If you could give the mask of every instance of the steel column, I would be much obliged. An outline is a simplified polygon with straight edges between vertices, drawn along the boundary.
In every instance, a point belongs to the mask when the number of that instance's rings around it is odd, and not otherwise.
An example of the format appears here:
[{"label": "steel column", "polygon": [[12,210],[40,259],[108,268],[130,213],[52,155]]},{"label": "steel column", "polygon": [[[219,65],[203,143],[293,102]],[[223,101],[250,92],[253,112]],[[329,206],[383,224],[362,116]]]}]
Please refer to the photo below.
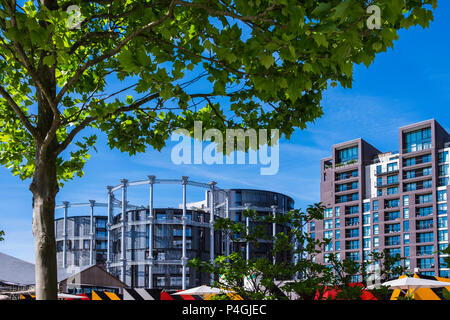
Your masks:
[{"label": "steel column", "polygon": [[121,179],[122,187],[122,197],[121,216],[121,220],[122,224],[121,229],[121,261],[122,265],[121,272],[121,280],[122,282],[126,282],[126,227],[127,219],[126,215],[127,191],[127,186],[128,180],[124,179]]},{"label": "steel column", "polygon": [[150,188],[149,193],[149,235],[148,244],[149,252],[148,256],[149,264],[149,270],[148,287],[153,290],[153,266],[154,262],[153,255],[153,239],[154,217],[154,210],[153,205],[154,207],[153,198],[153,189],[155,180],[155,176],[151,175],[153,176],[149,176],[148,175]]},{"label": "steel column", "polygon": [[93,265],[94,263],[94,243],[95,245],[94,237],[95,233],[94,232],[94,212],[95,200],[89,200],[90,204],[91,211],[90,212],[90,257],[89,262],[90,260],[90,265]]},{"label": "steel column", "polygon": [[[209,183],[210,187],[210,262],[212,263],[214,262],[215,254],[214,249],[215,251],[215,240],[214,225],[215,205],[214,189],[215,189],[216,182],[211,182]],[[211,274],[211,284],[213,283],[214,279],[214,274]]]},{"label": "steel column", "polygon": [[67,266],[67,218],[69,202],[65,201],[67,202],[63,202],[64,208],[63,228],[63,239],[64,237],[63,246],[63,268],[66,268]]},{"label": "steel column", "polygon": [[107,226],[107,271],[110,272],[111,256],[111,221],[113,213],[113,206],[112,202],[113,194],[111,190],[112,188],[111,186],[107,186],[108,194],[108,204],[107,202],[108,207]]},{"label": "steel column", "polygon": [[182,178],[182,204],[183,208],[182,223],[182,255],[181,259],[182,267],[182,290],[186,290],[186,266],[187,262],[186,249],[186,222],[187,218],[186,197],[186,186],[188,181],[188,177],[184,176]]}]

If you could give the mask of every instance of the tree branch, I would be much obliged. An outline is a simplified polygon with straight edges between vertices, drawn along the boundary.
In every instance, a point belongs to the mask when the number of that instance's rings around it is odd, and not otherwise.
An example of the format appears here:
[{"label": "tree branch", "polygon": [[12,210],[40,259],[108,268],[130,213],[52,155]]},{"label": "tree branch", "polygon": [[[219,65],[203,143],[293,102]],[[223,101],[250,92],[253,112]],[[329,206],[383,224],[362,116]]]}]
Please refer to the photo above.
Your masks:
[{"label": "tree branch", "polygon": [[132,40],[145,31],[153,28],[165,22],[168,18],[172,16],[174,7],[176,3],[176,0],[172,0],[169,6],[167,13],[158,19],[133,32],[122,40],[115,48],[97,57],[86,63],[80,68],[76,71],[73,77],[67,81],[67,82],[62,88],[55,99],[55,103],[58,104],[61,100],[65,94],[73,84],[77,82],[84,72],[90,67],[95,65],[100,62],[113,56],[119,52],[126,45]]},{"label": "tree branch", "polygon": [[5,89],[4,87],[0,85],[0,93],[5,99],[13,110],[17,115],[23,124],[32,135],[35,139],[38,142],[41,138],[36,128],[30,122],[28,117],[24,114],[20,108],[9,94]]}]

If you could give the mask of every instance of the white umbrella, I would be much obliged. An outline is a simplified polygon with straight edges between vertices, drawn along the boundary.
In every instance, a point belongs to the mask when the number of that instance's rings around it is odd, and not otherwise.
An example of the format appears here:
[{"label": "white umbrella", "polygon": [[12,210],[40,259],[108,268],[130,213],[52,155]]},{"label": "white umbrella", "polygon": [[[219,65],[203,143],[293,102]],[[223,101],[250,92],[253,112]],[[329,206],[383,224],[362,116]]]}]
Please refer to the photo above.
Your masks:
[{"label": "white umbrella", "polygon": [[74,295],[71,294],[59,293],[58,294],[58,298],[61,299],[82,299],[86,297]]},{"label": "white umbrella", "polygon": [[201,286],[182,291],[173,294],[178,295],[199,295],[218,294],[224,294],[234,292],[232,291],[226,290],[212,287],[204,285]]},{"label": "white umbrella", "polygon": [[439,281],[417,278],[407,277],[403,277],[405,278],[401,278],[394,280],[385,282],[380,285],[386,286],[392,289],[408,290],[413,290],[412,294],[416,290],[420,288],[433,288],[450,287],[450,282]]}]

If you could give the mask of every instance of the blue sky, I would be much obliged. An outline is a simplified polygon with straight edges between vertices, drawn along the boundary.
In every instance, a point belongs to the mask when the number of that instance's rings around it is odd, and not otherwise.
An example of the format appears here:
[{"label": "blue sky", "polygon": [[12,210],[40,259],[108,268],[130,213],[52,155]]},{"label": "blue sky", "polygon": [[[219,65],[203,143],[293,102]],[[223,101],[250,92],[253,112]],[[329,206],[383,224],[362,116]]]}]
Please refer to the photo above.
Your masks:
[{"label": "blue sky", "polygon": [[[436,119],[450,132],[450,62],[449,55],[450,1],[440,1],[434,20],[429,29],[413,28],[400,32],[400,40],[395,43],[394,49],[379,55],[370,67],[357,66],[355,70],[353,89],[334,88],[326,92],[323,101],[325,115],[308,126],[306,130],[295,132],[290,141],[284,141],[280,146],[280,165],[278,173],[272,176],[260,176],[260,165],[174,165],[169,157],[174,143],[170,143],[162,152],[150,150],[146,153],[132,157],[115,150],[111,151],[101,140],[97,145],[98,153],[93,153],[85,168],[85,176],[67,183],[57,196],[57,201],[86,202],[90,199],[106,202],[106,186],[120,184],[119,179],[140,180],[151,174],[161,178],[178,178],[184,175],[201,182],[217,181],[220,188],[251,188],[271,190],[287,194],[294,198],[297,208],[304,208],[309,204],[319,201],[320,159],[329,155],[333,144],[360,137],[364,138],[382,151],[398,150],[398,127],[432,118]],[[12,176],[6,168],[0,166],[0,228],[6,232],[6,240],[0,243],[0,251],[28,261],[34,261],[34,245],[31,229],[32,210],[31,205],[31,194],[28,189],[29,182]],[[181,199],[181,188],[172,186],[159,188],[155,192],[156,206],[177,206]],[[146,194],[145,188],[137,188],[130,196],[130,200],[141,204]],[[188,201],[202,200],[202,190],[188,191]]]}]

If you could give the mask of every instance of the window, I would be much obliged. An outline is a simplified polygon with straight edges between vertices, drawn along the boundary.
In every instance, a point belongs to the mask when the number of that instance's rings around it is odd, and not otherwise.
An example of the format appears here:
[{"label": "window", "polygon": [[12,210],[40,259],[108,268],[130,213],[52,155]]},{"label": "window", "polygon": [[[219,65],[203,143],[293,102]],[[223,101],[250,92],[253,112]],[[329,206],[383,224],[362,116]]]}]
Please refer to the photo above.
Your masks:
[{"label": "window", "polygon": [[447,151],[443,151],[445,152],[439,152],[439,163],[448,162],[449,162],[449,152]]},{"label": "window", "polygon": [[437,201],[447,201],[447,194],[446,190],[442,190],[437,192]]},{"label": "window", "polygon": [[407,196],[403,196],[403,206],[409,206],[409,196],[405,195]]},{"label": "window", "polygon": [[340,230],[336,230],[335,233],[335,239],[340,239]]},{"label": "window", "polygon": [[404,244],[409,244],[410,242],[410,235],[409,233],[405,233],[403,236],[403,240]]},{"label": "window", "polygon": [[365,240],[364,238],[364,242],[363,246],[364,244],[364,249],[370,249],[371,242],[370,238],[366,238]]},{"label": "window", "polygon": [[374,200],[373,203],[373,208],[374,212],[376,210],[378,210],[378,200]]},{"label": "window", "polygon": [[433,200],[432,194],[430,193],[431,194],[427,194],[416,196],[416,204],[420,204],[432,202]]},{"label": "window", "polygon": [[358,146],[353,146],[355,147],[351,147],[343,149],[337,151],[337,163],[342,164],[346,164],[352,162],[356,162],[358,159]]},{"label": "window", "polygon": [[325,252],[328,252],[333,251],[333,244],[331,241],[329,244],[328,242],[325,246]]},{"label": "window", "polygon": [[430,232],[426,233],[421,233],[417,234],[417,242],[420,243],[429,242],[433,242],[433,232]]},{"label": "window", "polygon": [[333,235],[333,231],[324,231],[324,239],[332,239]]},{"label": "window", "polygon": [[346,249],[348,250],[359,249],[359,241],[357,240],[350,240],[352,241],[347,241],[346,244]]},{"label": "window", "polygon": [[423,207],[419,208],[418,207],[417,216],[425,217],[423,216],[429,216],[433,214],[433,207],[431,206],[427,207]]},{"label": "window", "polygon": [[363,206],[363,212],[369,212],[370,210],[370,202],[368,203],[364,203]]},{"label": "window", "polygon": [[363,227],[363,235],[366,236],[370,236],[370,227]]},{"label": "window", "polygon": [[390,195],[399,193],[398,192],[398,187],[391,187],[393,188],[388,188],[387,190],[387,194]]},{"label": "window", "polygon": [[349,238],[355,237],[359,237],[359,229],[348,229],[350,230],[346,230],[346,237],[351,237]]},{"label": "window", "polygon": [[311,222],[310,225],[310,231],[314,231],[315,229],[315,222]]},{"label": "window", "polygon": [[373,233],[374,235],[378,235],[379,233],[379,225],[377,224],[378,225],[374,225],[373,228]]},{"label": "window", "polygon": [[401,243],[400,236],[389,236],[391,237],[386,237],[385,245],[390,246],[396,245],[400,245]]},{"label": "window", "polygon": [[340,250],[340,241],[336,241],[335,244],[335,250],[338,251]]},{"label": "window", "polygon": [[410,132],[404,134],[404,148],[406,153],[423,150],[431,148],[431,128],[426,128]]},{"label": "window", "polygon": [[410,248],[409,246],[405,246],[404,249],[404,257],[409,257],[410,255]]},{"label": "window", "polygon": [[433,255],[434,249],[433,245],[428,245],[426,246],[418,246],[417,249],[417,254],[418,256],[429,255]]},{"label": "window", "polygon": [[444,204],[438,204],[438,215],[442,215],[447,214],[447,205],[446,203]]},{"label": "window", "polygon": [[434,268],[434,259],[432,258],[425,258],[423,259],[417,259],[417,264],[419,268],[426,269],[430,269]]},{"label": "window", "polygon": [[387,171],[390,172],[398,171],[398,163],[391,163],[387,165]]},{"label": "window", "polygon": [[339,228],[340,226],[340,219],[338,218],[336,219],[335,220],[335,228]]},{"label": "window", "polygon": [[359,213],[359,206],[355,205],[357,206],[354,206],[346,207],[346,214],[355,214]]},{"label": "window", "polygon": [[374,247],[378,247],[379,245],[379,237],[374,237],[373,240],[373,245]]},{"label": "window", "polygon": [[442,178],[438,178],[438,187],[446,186],[449,185],[449,177],[440,177]]},{"label": "window", "polygon": [[382,166],[380,165],[379,164],[376,168],[376,172],[377,174],[381,174],[382,172]]},{"label": "window", "polygon": [[392,208],[399,207],[400,203],[400,200],[398,199],[392,199],[394,200],[390,200],[386,201],[385,206],[387,208]]},{"label": "window", "polygon": [[433,219],[429,219],[425,220],[420,220],[416,222],[416,229],[419,230],[429,229],[433,227]]},{"label": "window", "polygon": [[442,176],[449,175],[449,165],[447,164],[443,165],[439,165],[439,176]]},{"label": "window", "polygon": [[404,231],[409,231],[409,221],[404,221],[403,224],[403,231],[406,232]]},{"label": "window", "polygon": [[336,207],[335,210],[335,215],[336,217],[340,216],[340,207]]},{"label": "window", "polygon": [[378,212],[374,212],[373,215],[373,223],[377,223],[379,221]]},{"label": "window", "polygon": [[403,211],[403,219],[409,219],[409,208],[404,208]]},{"label": "window", "polygon": [[438,241],[448,241],[448,231],[446,230],[442,230],[438,231]]},{"label": "window", "polygon": [[329,229],[333,228],[333,224],[331,219],[327,220],[324,220],[324,229]]},{"label": "window", "polygon": [[386,235],[388,233],[400,232],[400,225],[399,223],[397,224],[390,224],[385,226],[385,231]]},{"label": "window", "polygon": [[330,208],[326,208],[324,211],[324,217],[327,218],[332,217],[333,213],[332,215],[332,209]]},{"label": "window", "polygon": [[392,212],[385,212],[385,221],[391,221],[396,220],[400,218],[400,213],[399,211],[396,211]]},{"label": "window", "polygon": [[367,214],[363,216],[363,224],[365,225],[370,224],[370,214]]},{"label": "window", "polygon": [[448,226],[447,217],[439,217],[438,220],[438,228],[447,228]]}]

